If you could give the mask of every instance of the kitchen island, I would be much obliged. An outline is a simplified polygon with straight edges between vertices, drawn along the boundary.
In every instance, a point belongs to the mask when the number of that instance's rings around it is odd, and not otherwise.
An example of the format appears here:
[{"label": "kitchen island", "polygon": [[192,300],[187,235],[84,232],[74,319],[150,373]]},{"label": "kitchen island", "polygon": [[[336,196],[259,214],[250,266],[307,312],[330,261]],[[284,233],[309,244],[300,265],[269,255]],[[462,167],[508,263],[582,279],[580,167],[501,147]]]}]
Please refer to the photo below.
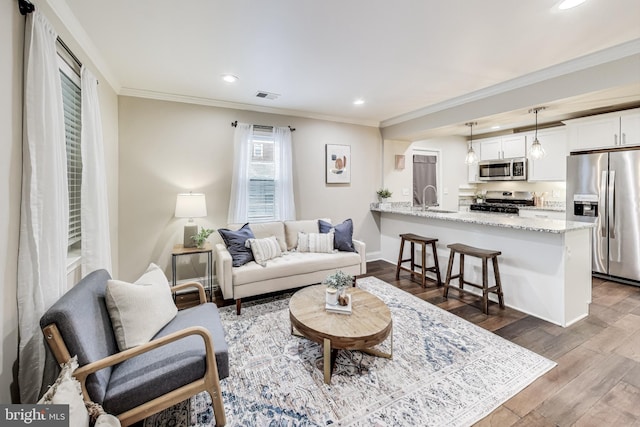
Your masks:
[{"label": "kitchen island", "polygon": [[[498,259],[505,304],[510,307],[561,326],[566,327],[587,316],[591,299],[591,232],[592,224],[551,219],[525,218],[514,215],[468,212],[448,212],[435,209],[425,211],[403,206],[391,206],[387,208],[371,207],[375,215],[379,215],[382,258],[395,264],[400,244],[399,234],[413,233],[438,239],[437,250],[442,277],[444,281],[449,254],[448,244],[459,243],[503,252]],[[465,280],[482,284],[481,260],[465,256]],[[495,305],[490,304],[490,313],[500,309]],[[427,253],[427,265],[432,264],[431,254]],[[452,275],[458,270],[457,256]],[[457,288],[457,278],[451,284]],[[489,298],[495,302],[495,294]],[[491,270],[488,277],[493,281]],[[456,291],[451,289],[450,295]]]}]

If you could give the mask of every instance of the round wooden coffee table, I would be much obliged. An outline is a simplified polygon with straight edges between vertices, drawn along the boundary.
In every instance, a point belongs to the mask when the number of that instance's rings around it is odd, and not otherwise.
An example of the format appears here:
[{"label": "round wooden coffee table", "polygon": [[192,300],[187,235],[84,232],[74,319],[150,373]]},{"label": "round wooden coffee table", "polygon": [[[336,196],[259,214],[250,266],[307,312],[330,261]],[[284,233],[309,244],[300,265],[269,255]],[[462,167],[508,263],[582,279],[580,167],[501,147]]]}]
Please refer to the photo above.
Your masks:
[{"label": "round wooden coffee table", "polygon": [[[325,308],[325,297],[326,285],[316,285],[303,288],[295,293],[291,298],[289,306],[292,333],[296,333],[313,341],[323,344],[324,360],[324,377],[325,383],[330,384],[332,370],[336,351],[340,349],[349,350],[359,350],[379,357],[392,358],[393,349],[392,320],[389,308],[377,297],[357,287],[348,288],[347,293],[351,295],[352,313],[347,314],[328,312]],[[391,350],[388,354],[371,348],[384,341],[391,334]]]}]

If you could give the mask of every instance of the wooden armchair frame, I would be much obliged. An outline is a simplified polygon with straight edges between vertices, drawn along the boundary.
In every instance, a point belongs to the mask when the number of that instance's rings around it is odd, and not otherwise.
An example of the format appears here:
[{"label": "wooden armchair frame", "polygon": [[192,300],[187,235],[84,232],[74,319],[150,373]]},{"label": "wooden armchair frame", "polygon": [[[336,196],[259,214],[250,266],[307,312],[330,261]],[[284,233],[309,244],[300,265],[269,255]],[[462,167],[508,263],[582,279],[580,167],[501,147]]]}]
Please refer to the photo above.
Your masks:
[{"label": "wooden armchair frame", "polygon": [[[90,401],[90,397],[86,388],[86,380],[89,375],[107,367],[114,365],[167,344],[192,335],[200,335],[204,341],[206,353],[206,370],[203,377],[193,382],[154,399],[117,416],[123,426],[128,426],[153,414],[176,404],[202,391],[207,391],[211,397],[217,426],[224,426],[226,422],[212,337],[210,333],[204,327],[194,326],[173,333],[147,343],[112,355],[80,367],[73,374],[80,382],[85,400]],[[71,358],[67,347],[56,325],[50,324],[43,328],[43,334],[56,359],[60,364],[65,363]],[[189,282],[172,287],[172,292],[191,287],[197,287],[201,304],[206,302],[206,296],[203,286],[197,282]]]}]

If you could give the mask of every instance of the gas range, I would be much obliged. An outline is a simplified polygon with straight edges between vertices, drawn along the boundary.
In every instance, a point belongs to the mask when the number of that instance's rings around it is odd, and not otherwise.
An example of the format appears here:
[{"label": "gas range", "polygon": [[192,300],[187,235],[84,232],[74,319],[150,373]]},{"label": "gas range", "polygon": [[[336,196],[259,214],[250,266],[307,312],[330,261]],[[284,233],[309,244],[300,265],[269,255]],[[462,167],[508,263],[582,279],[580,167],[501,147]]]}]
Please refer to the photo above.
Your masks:
[{"label": "gas range", "polygon": [[533,206],[534,204],[533,194],[530,192],[495,191],[488,191],[485,196],[486,202],[471,204],[469,209],[472,211],[476,211],[494,213],[515,214],[519,214],[519,206]]}]

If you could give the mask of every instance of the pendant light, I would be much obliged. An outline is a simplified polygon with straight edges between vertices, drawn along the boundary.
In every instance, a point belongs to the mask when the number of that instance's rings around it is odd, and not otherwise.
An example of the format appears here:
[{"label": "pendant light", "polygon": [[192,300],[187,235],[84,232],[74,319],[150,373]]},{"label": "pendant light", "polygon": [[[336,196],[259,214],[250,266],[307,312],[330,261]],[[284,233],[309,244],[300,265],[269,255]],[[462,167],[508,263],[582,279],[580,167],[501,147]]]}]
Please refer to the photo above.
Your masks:
[{"label": "pendant light", "polygon": [[529,150],[529,156],[535,159],[540,159],[544,157],[546,153],[542,145],[538,139],[537,135],[538,125],[538,112],[545,109],[547,107],[536,107],[528,111],[531,113],[535,113],[535,134],[533,142]]},{"label": "pendant light", "polygon": [[472,130],[474,125],[477,125],[477,122],[467,122],[469,123],[465,123],[465,125],[470,127],[470,139],[468,145],[468,150],[466,155],[465,162],[467,165],[471,165],[477,163],[478,161],[478,157],[474,150],[473,149],[472,145],[473,137],[473,132]]}]

